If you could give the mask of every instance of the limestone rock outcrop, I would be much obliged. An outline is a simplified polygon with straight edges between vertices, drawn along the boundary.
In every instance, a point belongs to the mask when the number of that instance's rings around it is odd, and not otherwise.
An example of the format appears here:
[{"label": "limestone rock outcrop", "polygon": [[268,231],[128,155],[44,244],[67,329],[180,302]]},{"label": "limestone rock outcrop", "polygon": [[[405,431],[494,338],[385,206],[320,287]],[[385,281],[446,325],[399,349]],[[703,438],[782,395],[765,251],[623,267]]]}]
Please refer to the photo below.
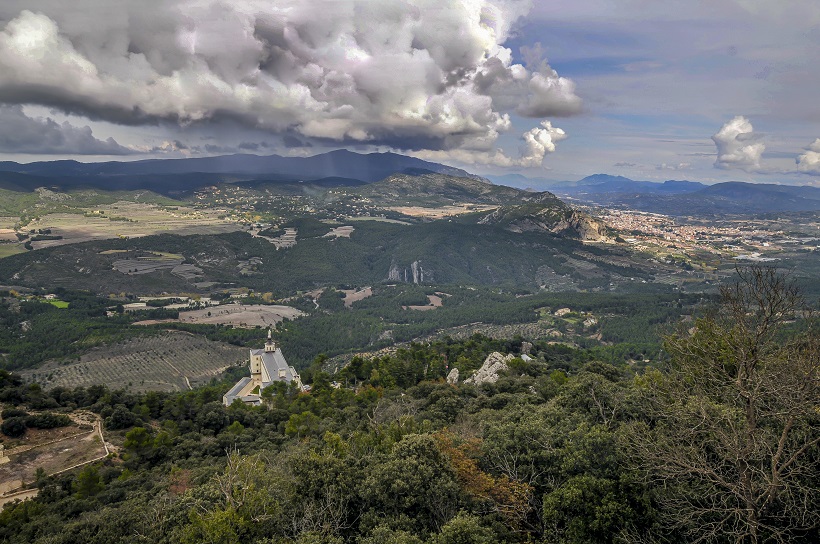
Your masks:
[{"label": "limestone rock outcrop", "polygon": [[508,364],[515,356],[511,354],[505,355],[498,352],[493,352],[487,357],[482,365],[473,376],[465,380],[465,383],[470,383],[476,385],[480,385],[484,383],[495,383],[499,378],[499,373],[505,371],[509,368]]}]

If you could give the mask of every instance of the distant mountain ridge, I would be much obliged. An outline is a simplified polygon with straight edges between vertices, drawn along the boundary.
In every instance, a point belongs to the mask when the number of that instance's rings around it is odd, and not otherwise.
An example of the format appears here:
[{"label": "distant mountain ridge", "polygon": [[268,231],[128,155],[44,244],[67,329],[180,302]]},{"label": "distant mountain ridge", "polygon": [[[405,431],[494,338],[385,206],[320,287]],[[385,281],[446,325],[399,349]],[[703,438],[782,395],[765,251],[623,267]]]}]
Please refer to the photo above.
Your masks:
[{"label": "distant mountain ridge", "polygon": [[621,176],[615,176],[604,174],[595,174],[574,182],[566,182],[554,185],[551,189],[558,194],[565,194],[569,195],[595,193],[625,193],[670,194],[683,194],[698,191],[708,186],[699,182],[670,180],[663,182],[637,181]]},{"label": "distant mountain ridge", "polygon": [[394,153],[377,153],[361,154],[345,150],[338,150],[308,157],[285,157],[277,155],[264,156],[244,154],[196,158],[170,159],[154,159],[126,162],[81,163],[73,160],[38,162],[23,164],[8,161],[0,162],[0,183],[9,183],[21,189],[30,190],[46,185],[54,185],[64,189],[86,186],[108,189],[159,189],[185,191],[217,183],[264,180],[274,182],[307,181],[341,179],[372,183],[396,173],[409,172],[431,172],[457,176],[478,178],[464,170]]},{"label": "distant mountain ridge", "polygon": [[613,176],[605,174],[596,174],[575,182],[558,183],[549,188],[557,195],[606,206],[615,206],[645,211],[672,215],[693,214],[755,214],[759,213],[820,211],[820,187],[740,182],[725,182],[709,185],[698,182],[671,180],[663,182],[636,181],[622,176]]}]

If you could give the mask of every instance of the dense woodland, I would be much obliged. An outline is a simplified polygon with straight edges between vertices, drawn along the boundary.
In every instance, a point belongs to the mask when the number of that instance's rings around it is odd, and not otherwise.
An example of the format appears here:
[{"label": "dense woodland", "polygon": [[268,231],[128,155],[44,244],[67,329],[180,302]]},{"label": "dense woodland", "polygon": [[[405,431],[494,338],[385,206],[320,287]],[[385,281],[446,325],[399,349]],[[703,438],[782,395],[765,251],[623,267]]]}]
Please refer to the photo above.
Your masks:
[{"label": "dense woodland", "polygon": [[264,390],[264,407],[222,406],[219,398],[234,377],[191,392],[173,394],[109,391],[102,387],[42,390],[0,371],[0,401],[6,406],[55,414],[84,407],[99,414],[111,439],[122,443],[121,453],[72,474],[37,478],[38,498],[6,507],[0,514],[0,539],[11,543],[220,542],[314,543],[669,542],[817,542],[820,538],[820,413],[820,339],[800,296],[780,277],[765,268],[744,272],[737,287],[725,287],[721,304],[665,338],[663,364],[639,371],[624,361],[605,362],[591,349],[535,341],[529,362],[516,357],[495,384],[448,384],[443,378],[454,365],[466,376],[493,351],[521,355],[521,339],[503,341],[480,337],[410,345],[389,356],[356,359],[331,376],[321,356],[302,374],[313,387],[308,395],[283,386]]}]

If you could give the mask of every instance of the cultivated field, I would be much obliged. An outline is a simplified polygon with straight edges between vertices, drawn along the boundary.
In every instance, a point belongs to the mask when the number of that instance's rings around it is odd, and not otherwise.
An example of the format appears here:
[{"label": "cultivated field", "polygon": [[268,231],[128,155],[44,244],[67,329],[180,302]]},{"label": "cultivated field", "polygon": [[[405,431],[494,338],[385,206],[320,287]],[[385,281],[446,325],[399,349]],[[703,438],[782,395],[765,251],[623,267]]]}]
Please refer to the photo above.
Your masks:
[{"label": "cultivated field", "polygon": [[450,296],[444,293],[439,293],[435,295],[427,295],[429,303],[426,305],[419,305],[403,306],[403,309],[407,309],[423,311],[433,310],[442,306],[443,302],[440,295],[445,296]]},{"label": "cultivated field", "polygon": [[189,389],[196,383],[206,382],[230,366],[241,363],[248,356],[247,349],[218,342],[214,342],[183,332],[167,332],[157,336],[138,338],[117,344],[94,349],[82,357],[79,363],[62,366],[54,362],[34,370],[24,371],[20,373],[26,381],[35,381],[47,388],[59,386],[73,387],[103,384],[113,389],[122,388],[145,391],[149,390],[172,391]]},{"label": "cultivated field", "polygon": [[[153,255],[145,256],[141,256],[134,259],[129,258],[117,260],[112,264],[113,268],[119,272],[130,275],[145,274],[162,270],[170,270],[171,273],[183,279],[191,281],[196,279],[203,275],[202,269],[190,264],[184,264],[184,256],[160,252],[151,252]],[[102,254],[112,252],[110,251],[100,253]]]},{"label": "cultivated field", "polygon": [[26,252],[26,251],[21,244],[0,244],[0,258]]},{"label": "cultivated field", "polygon": [[96,240],[123,237],[133,238],[169,232],[176,234],[215,234],[240,230],[241,226],[237,223],[219,218],[221,213],[215,210],[197,210],[181,207],[171,209],[151,204],[127,202],[122,202],[103,206],[99,209],[87,209],[85,215],[78,213],[53,213],[30,222],[25,229],[50,229],[52,235],[64,237],[59,240],[45,240],[32,243],[35,249],[52,246]]},{"label": "cultivated field", "polygon": [[305,315],[300,310],[288,306],[278,305],[258,305],[228,304],[196,310],[181,312],[178,320],[157,320],[138,322],[136,324],[150,324],[171,321],[177,321],[185,323],[204,324],[216,324],[231,325],[235,327],[249,328],[260,327],[266,328],[274,325],[285,319],[294,319]]},{"label": "cultivated field", "polygon": [[267,240],[269,242],[275,245],[277,249],[287,248],[295,246],[297,242],[297,237],[298,231],[294,228],[284,228],[284,234],[278,237],[271,237],[260,235],[258,230],[251,230],[250,232],[251,236]]},{"label": "cultivated field", "polygon": [[342,226],[334,228],[329,232],[322,236],[324,238],[338,238],[342,237],[349,238],[354,230],[355,230],[353,226]]},{"label": "cultivated field", "polygon": [[372,287],[366,287],[360,290],[342,290],[343,293],[345,293],[344,301],[344,305],[349,308],[356,302],[360,301],[373,295]]}]

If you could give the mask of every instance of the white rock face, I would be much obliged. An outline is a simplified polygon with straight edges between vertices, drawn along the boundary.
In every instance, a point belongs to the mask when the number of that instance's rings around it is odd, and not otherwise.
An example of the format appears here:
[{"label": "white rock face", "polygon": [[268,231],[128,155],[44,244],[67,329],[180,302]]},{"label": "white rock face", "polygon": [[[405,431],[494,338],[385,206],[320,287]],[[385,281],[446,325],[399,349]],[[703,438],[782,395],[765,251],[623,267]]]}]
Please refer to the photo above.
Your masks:
[{"label": "white rock face", "polygon": [[464,381],[470,383],[477,385],[485,383],[495,383],[499,378],[498,374],[508,369],[507,363],[513,359],[515,355],[509,354],[505,356],[498,352],[493,352],[486,359],[479,370],[472,376]]},{"label": "white rock face", "polygon": [[458,383],[459,375],[459,371],[458,369],[454,367],[448,374],[446,378],[447,383],[453,385],[457,384]]}]

